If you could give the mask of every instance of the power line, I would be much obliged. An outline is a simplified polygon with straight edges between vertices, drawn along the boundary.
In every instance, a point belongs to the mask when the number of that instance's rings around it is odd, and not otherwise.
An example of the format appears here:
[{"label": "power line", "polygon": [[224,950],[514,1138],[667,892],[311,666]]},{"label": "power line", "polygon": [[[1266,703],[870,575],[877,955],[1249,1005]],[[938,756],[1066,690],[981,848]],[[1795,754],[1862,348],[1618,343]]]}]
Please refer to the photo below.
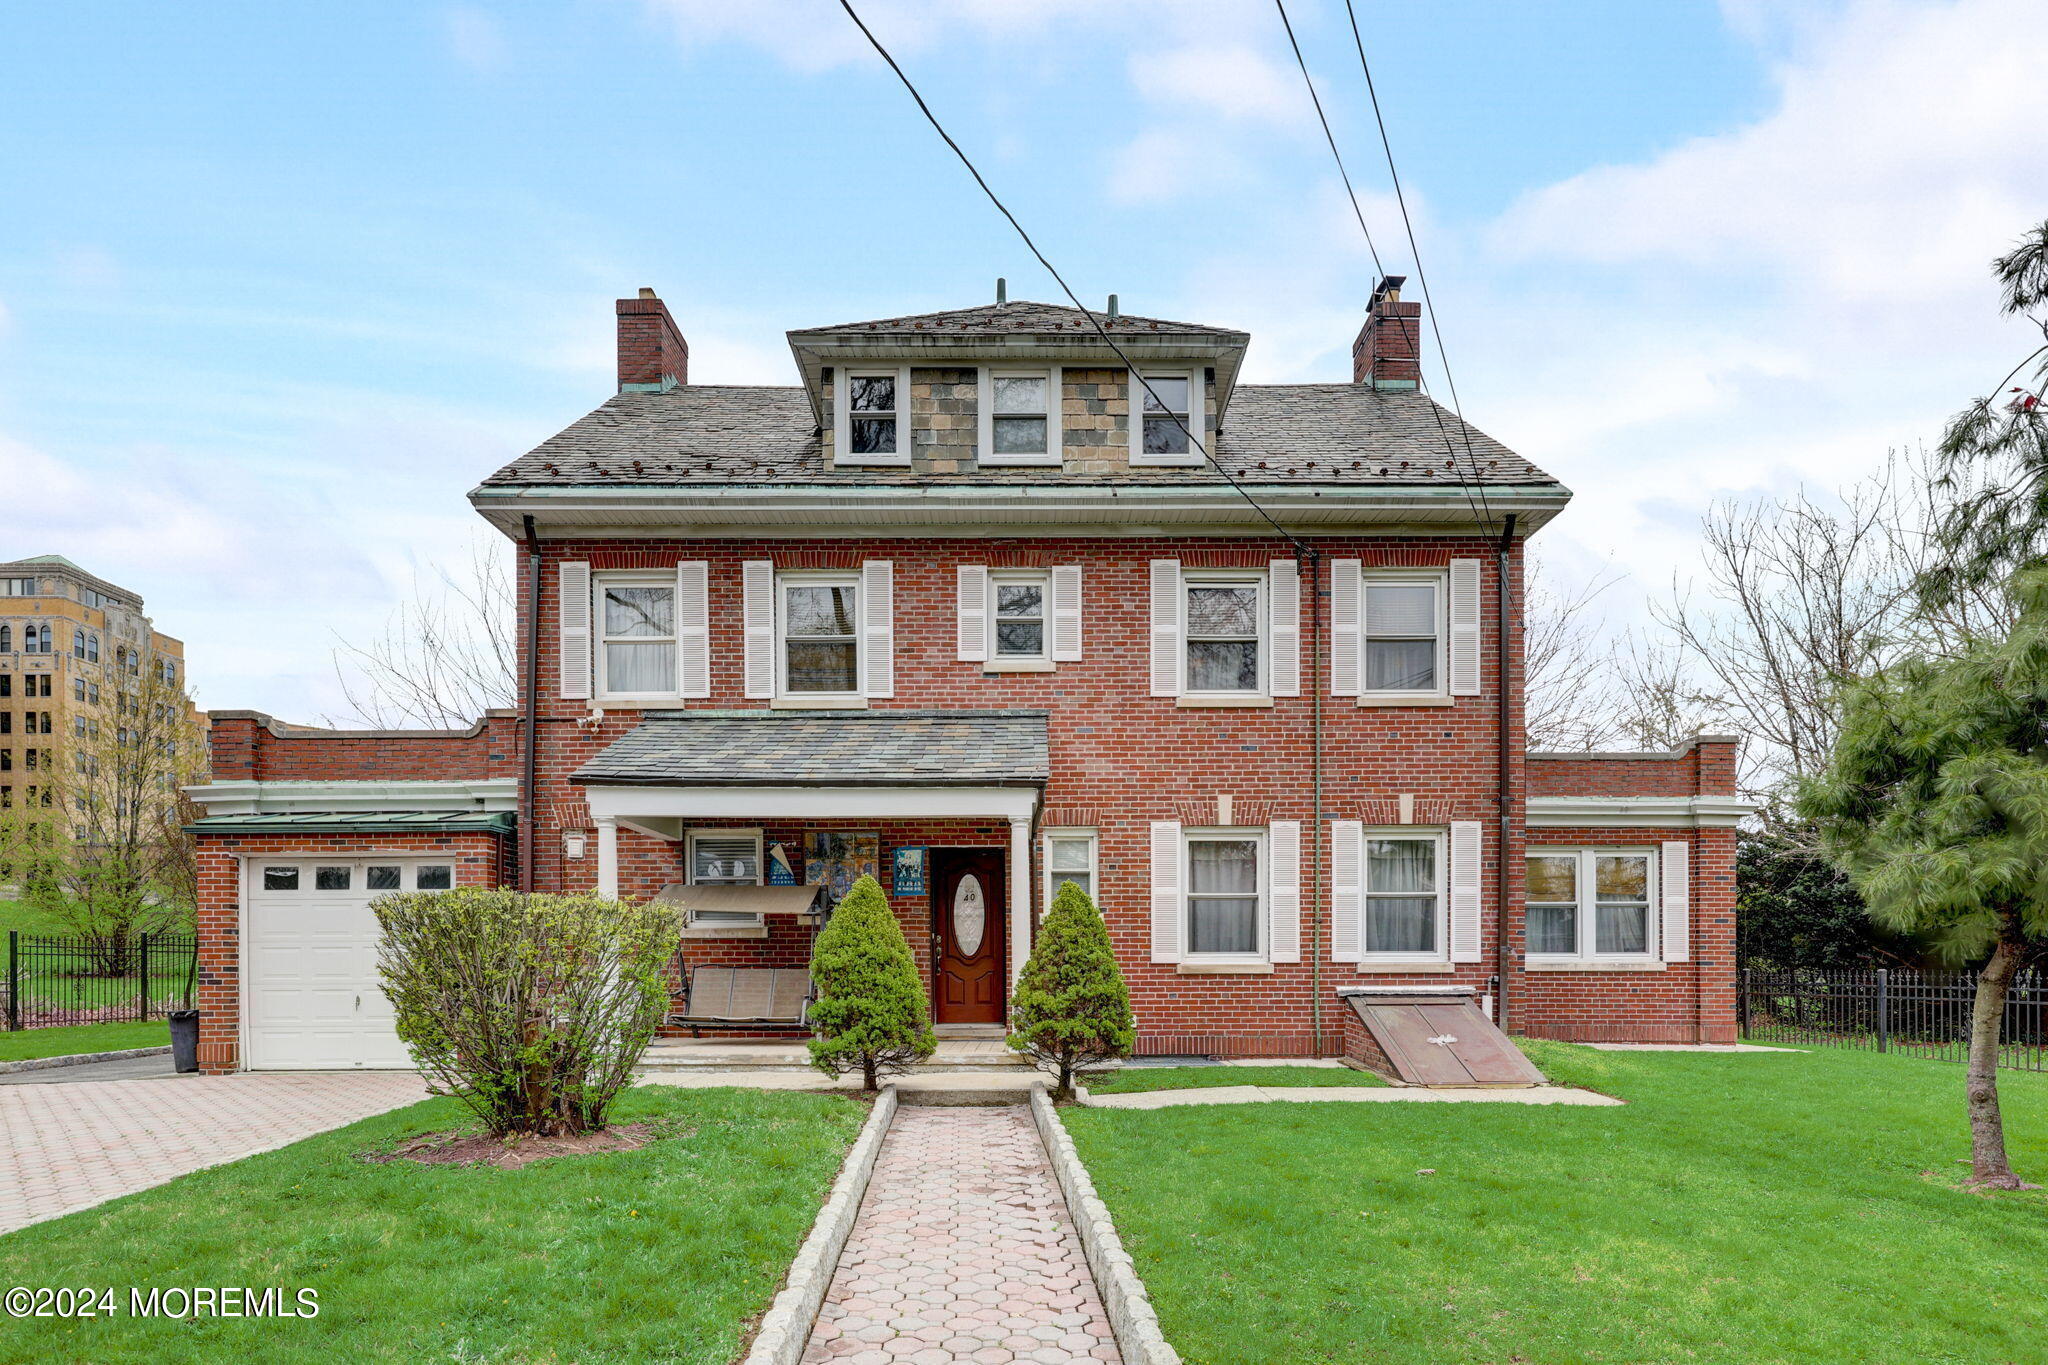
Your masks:
[{"label": "power line", "polygon": [[[1178,428],[1204,460],[1272,527],[1275,533],[1289,542],[1298,552],[1315,553],[1307,543],[1284,528],[1237,479],[1228,472],[1174,410],[1162,400],[1141,371],[1109,333],[1092,309],[1087,308],[993,189],[955,139],[946,130],[904,70],[856,12],[849,0],[839,0],[843,9],[910,94],[922,114],[971,175],[984,194],[1009,223],[1042,267],[1049,273],[1076,309],[1084,314],[1104,342],[1127,368],[1132,379]],[[1132,392],[1130,417],[1135,437],[1142,439],[1143,407]],[[1190,412],[1196,402],[1206,403],[1206,395],[1190,395]]]},{"label": "power line", "polygon": [[[1276,8],[1344,186],[1379,276],[1383,280],[1388,277],[1365,219],[1332,129],[1325,113],[1283,0],[1275,0]],[[1475,454],[1471,449],[1469,429],[1465,425],[1461,410],[1458,415],[1464,438],[1467,462],[1471,471],[1471,483],[1460,486],[1468,507],[1483,528],[1491,529],[1492,519]],[[1443,420],[1440,406],[1431,401],[1430,408],[1454,471],[1458,460],[1457,449]],[[1419,338],[1409,334],[1408,339],[1417,351],[1418,385],[1424,396],[1428,396],[1426,377],[1421,372]],[[1427,303],[1429,295],[1417,256],[1417,272]],[[1415,244],[1411,225],[1408,232],[1411,252]],[[1433,304],[1430,308],[1432,327],[1436,324]],[[1457,401],[1454,383],[1451,387],[1454,405]],[[1443,354],[1440,335],[1438,341],[1440,359]],[[1402,214],[1406,223],[1407,212],[1403,201]],[[1401,331],[1410,332],[1404,321]],[[1400,189],[1396,180],[1397,200]]]}]

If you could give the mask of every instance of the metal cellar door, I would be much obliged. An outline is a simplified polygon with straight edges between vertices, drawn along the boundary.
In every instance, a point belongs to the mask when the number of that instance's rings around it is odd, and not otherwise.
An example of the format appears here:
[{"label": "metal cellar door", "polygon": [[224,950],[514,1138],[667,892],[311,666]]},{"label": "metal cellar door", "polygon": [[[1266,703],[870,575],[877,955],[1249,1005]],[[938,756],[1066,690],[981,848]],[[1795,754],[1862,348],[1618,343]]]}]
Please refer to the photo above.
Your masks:
[{"label": "metal cellar door", "polygon": [[1478,1007],[1469,988],[1390,988],[1354,988],[1342,992],[1365,1029],[1368,1062],[1402,1083],[1421,1086],[1543,1085],[1546,1079]]}]

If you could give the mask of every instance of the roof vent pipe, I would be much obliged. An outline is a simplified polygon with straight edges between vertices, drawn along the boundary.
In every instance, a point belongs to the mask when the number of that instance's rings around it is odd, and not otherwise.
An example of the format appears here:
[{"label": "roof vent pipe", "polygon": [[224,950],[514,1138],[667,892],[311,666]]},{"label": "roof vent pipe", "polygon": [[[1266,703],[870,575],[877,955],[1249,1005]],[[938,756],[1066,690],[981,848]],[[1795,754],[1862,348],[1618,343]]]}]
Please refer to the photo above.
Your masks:
[{"label": "roof vent pipe", "polygon": [[998,277],[996,281],[996,293],[995,300],[997,305],[1001,306],[1007,304],[1007,283],[1005,277]]},{"label": "roof vent pipe", "polygon": [[1113,320],[1119,317],[1119,305],[1118,296],[1113,293],[1108,296],[1106,313],[1109,319]]}]

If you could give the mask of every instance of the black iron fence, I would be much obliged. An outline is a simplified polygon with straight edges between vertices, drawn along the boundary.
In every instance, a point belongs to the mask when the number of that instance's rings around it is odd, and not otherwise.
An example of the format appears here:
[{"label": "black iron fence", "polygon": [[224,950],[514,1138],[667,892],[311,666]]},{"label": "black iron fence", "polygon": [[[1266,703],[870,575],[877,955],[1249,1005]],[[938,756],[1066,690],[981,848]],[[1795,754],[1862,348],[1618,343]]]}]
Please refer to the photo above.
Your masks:
[{"label": "black iron fence", "polygon": [[146,934],[115,941],[102,938],[32,935],[9,930],[5,941],[5,978],[0,980],[0,1005],[4,1005],[5,1027],[11,1031],[47,1026],[145,1020],[171,1009],[190,1007],[196,981],[196,938],[190,935]]},{"label": "black iron fence", "polygon": [[[1941,1061],[1966,1061],[1976,986],[1975,973],[1876,969],[1868,971],[1827,970],[1767,971],[1744,969],[1740,974],[1738,1001],[1743,1035],[1755,1041],[1796,1046],[1829,1046],[1900,1052]],[[2016,977],[2006,1003],[2001,1029],[1999,1063],[2002,1068],[2048,1071],[2048,976],[2030,971]]]}]

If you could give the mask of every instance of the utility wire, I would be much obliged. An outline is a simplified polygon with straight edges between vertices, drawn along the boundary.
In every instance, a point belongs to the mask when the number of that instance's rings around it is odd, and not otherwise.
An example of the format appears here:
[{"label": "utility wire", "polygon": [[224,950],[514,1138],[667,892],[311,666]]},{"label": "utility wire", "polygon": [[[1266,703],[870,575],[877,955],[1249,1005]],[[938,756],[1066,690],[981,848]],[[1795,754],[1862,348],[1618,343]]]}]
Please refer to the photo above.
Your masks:
[{"label": "utility wire", "polygon": [[[1283,0],[1275,0],[1277,10],[1343,184],[1380,279],[1387,279],[1387,274],[1363,214],[1337,142],[1315,87]],[[1490,507],[1486,502],[1476,457],[1471,448],[1468,428],[1465,433],[1466,458],[1471,470],[1471,483],[1460,485],[1469,508],[1482,527],[1490,531],[1492,523]],[[1430,408],[1454,471],[1458,458],[1457,449],[1443,420],[1440,406],[1431,401]],[[1428,396],[1426,377],[1422,375],[1419,341],[1404,321],[1401,329],[1417,352],[1418,384],[1424,396]],[[1417,273],[1427,302],[1428,292],[1417,257]],[[1411,226],[1408,234],[1412,252],[1414,239]],[[1430,310],[1433,326],[1435,316],[1433,305]],[[1404,202],[1402,212],[1406,223],[1407,214]],[[1439,335],[1439,352],[1443,354]],[[1457,402],[1453,385],[1453,402]],[[1464,426],[1461,411],[1458,418]],[[1400,193],[1396,180],[1397,199]]]},{"label": "utility wire", "polygon": [[[1165,403],[1092,310],[1085,306],[1058,270],[1042,252],[1022,224],[998,196],[961,146],[945,129],[905,71],[856,12],[849,0],[838,0],[842,8],[910,94],[922,114],[971,175],[984,194],[1009,223],[1041,266],[1049,273],[1075,308],[1083,313],[1103,341],[1126,366],[1132,379],[1177,427],[1206,462],[1251,506],[1276,534],[1290,543],[1297,551],[1314,555],[1313,547],[1282,526],[1237,479],[1228,472],[1175,411]],[[1134,437],[1142,442],[1144,408],[1133,391],[1130,403]],[[1193,404],[1206,402],[1206,395],[1190,393],[1190,412],[1199,410]]]}]

